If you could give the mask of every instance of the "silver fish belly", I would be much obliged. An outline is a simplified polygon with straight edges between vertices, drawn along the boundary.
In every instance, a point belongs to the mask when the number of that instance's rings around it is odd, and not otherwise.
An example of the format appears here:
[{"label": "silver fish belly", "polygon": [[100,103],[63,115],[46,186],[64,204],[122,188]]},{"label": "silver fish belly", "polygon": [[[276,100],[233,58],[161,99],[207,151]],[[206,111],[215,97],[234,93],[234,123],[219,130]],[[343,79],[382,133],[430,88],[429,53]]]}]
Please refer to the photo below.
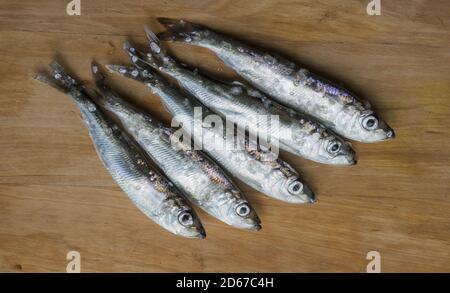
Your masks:
[{"label": "silver fish belly", "polygon": [[124,128],[138,143],[174,184],[187,195],[189,199],[211,215],[224,222],[235,227],[243,229],[259,230],[261,228],[260,221],[255,211],[240,190],[228,177],[223,170],[202,152],[191,149],[190,145],[185,142],[173,140],[172,137],[174,130],[153,119],[150,115],[139,110],[124,100],[108,87],[104,81],[104,77],[95,64],[92,71],[101,95],[97,101],[102,107],[111,112],[119,119]]},{"label": "silver fish belly", "polygon": [[60,65],[52,62],[53,74],[53,79],[42,75],[38,79],[59,89],[70,96],[79,108],[83,119],[88,129],[90,137],[100,159],[115,181],[141,211],[156,223],[172,233],[189,238],[205,238],[205,233],[203,227],[195,212],[190,206],[180,191],[169,181],[149,164],[146,157],[142,155],[139,148],[113,123],[105,116],[82,87],[78,85],[74,79],[68,75]]},{"label": "silver fish belly", "polygon": [[279,56],[261,51],[210,30],[204,27],[181,20],[164,19],[158,19],[169,30],[158,35],[162,40],[171,41],[178,41],[208,48],[212,51],[223,61],[245,79],[281,103],[294,109],[305,113],[314,117],[337,133],[347,138],[363,142],[376,142],[390,139],[395,137],[393,129],[372,110],[370,104],[360,100],[352,93],[338,86]]},{"label": "silver fish belly", "polygon": [[[257,190],[271,197],[287,202],[301,204],[315,201],[314,193],[301,181],[297,172],[287,163],[273,156],[274,154],[268,151],[257,150],[248,143],[246,149],[235,149],[233,140],[224,136],[224,132],[217,129],[201,125],[202,135],[201,139],[204,151],[233,175]],[[159,97],[166,108],[182,125],[183,129],[188,133],[196,135],[193,128],[194,122],[194,107],[200,107],[204,116],[211,114],[209,110],[191,97],[182,94],[159,78],[155,72],[150,73],[146,70],[110,65],[108,69],[144,83]],[[245,145],[245,141],[240,141],[241,145]]]},{"label": "silver fish belly", "polygon": [[195,97],[203,104],[226,119],[237,124],[239,129],[247,129],[254,137],[258,136],[266,141],[270,140],[273,145],[310,160],[321,163],[340,165],[352,165],[356,163],[353,150],[350,145],[318,123],[311,120],[270,100],[260,92],[252,88],[236,82],[231,84],[215,81],[197,72],[182,66],[168,55],[161,46],[157,38],[147,29],[148,36],[152,53],[145,54],[130,46],[127,50],[136,55],[155,69],[163,72],[175,78],[181,86]]}]

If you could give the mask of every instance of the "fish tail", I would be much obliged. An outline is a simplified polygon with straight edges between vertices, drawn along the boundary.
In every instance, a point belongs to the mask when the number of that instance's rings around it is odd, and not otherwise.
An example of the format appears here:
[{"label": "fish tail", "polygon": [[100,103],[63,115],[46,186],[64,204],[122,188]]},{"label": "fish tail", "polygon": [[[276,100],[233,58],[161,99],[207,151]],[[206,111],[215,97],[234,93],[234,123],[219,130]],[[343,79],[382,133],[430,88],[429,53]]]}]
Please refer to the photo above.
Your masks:
[{"label": "fish tail", "polygon": [[148,26],[144,26],[144,30],[149,43],[149,46],[153,54],[156,54],[167,55],[167,54],[163,46],[161,46],[160,41],[156,35]]},{"label": "fish tail", "polygon": [[149,26],[145,26],[145,32],[148,39],[150,51],[147,55],[147,57],[153,59],[154,63],[159,65],[157,69],[162,71],[167,70],[171,71],[175,70],[178,66],[177,62],[170,56],[163,45],[161,45],[160,41],[154,32],[150,30]]},{"label": "fish tail", "polygon": [[170,58],[170,57],[166,50],[165,50],[164,46],[161,45],[160,41],[154,32],[147,26],[144,27],[145,33],[149,43],[149,47],[151,51],[151,56],[162,61],[163,65],[167,66],[175,61]]},{"label": "fish tail", "polygon": [[139,50],[133,46],[130,42],[126,41],[123,47],[126,52],[135,66],[140,69],[144,69],[149,67],[149,66],[155,69],[163,69],[164,65],[163,60],[159,58],[155,58],[152,54],[147,54]]},{"label": "fish tail", "polygon": [[78,92],[83,92],[83,87],[70,75],[66,71],[60,64],[53,60],[49,65],[52,70],[51,74],[45,73],[40,73],[36,74],[35,79],[52,87],[64,93],[68,94]]},{"label": "fish tail", "polygon": [[91,64],[91,69],[92,75],[96,85],[99,89],[109,89],[109,88],[105,82],[105,77],[103,73],[102,73],[98,64],[94,61],[92,61]]},{"label": "fish tail", "polygon": [[111,110],[115,104],[119,102],[124,102],[116,95],[115,95],[113,91],[105,81],[105,76],[97,63],[94,60],[91,64],[91,70],[93,78],[97,87],[97,90],[95,90],[95,95],[93,94],[95,98],[95,103],[109,110]]},{"label": "fish tail", "polygon": [[205,36],[205,32],[209,32],[206,28],[200,25],[188,22],[184,20],[178,19],[162,18],[158,18],[158,21],[168,30],[158,34],[158,38],[163,41],[180,42],[191,43],[200,41]]},{"label": "fish tail", "polygon": [[156,77],[146,69],[144,69],[137,67],[133,66],[129,66],[115,65],[111,64],[105,66],[110,72],[118,74],[125,77],[139,81],[143,83],[155,83],[156,79]]},{"label": "fish tail", "polygon": [[62,93],[67,93],[70,91],[69,90],[61,85],[54,77],[47,73],[39,72],[33,78],[38,81],[45,84],[50,86],[54,88],[59,91],[64,92]]}]

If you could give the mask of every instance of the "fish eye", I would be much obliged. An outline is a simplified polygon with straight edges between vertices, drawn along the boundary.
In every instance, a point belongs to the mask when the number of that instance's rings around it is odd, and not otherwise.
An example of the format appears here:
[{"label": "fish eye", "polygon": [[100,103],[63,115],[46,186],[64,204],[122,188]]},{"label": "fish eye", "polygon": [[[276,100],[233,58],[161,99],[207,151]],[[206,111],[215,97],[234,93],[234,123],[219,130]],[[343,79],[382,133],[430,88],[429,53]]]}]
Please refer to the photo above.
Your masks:
[{"label": "fish eye", "polygon": [[248,204],[246,203],[241,203],[243,204],[239,204],[236,208],[236,212],[239,216],[244,217],[248,216],[249,215],[251,210]]},{"label": "fish eye", "polygon": [[290,194],[296,195],[302,192],[303,188],[303,184],[302,183],[298,181],[294,181],[288,186],[288,190]]},{"label": "fish eye", "polygon": [[188,226],[192,226],[194,222],[192,214],[188,211],[182,211],[178,216],[178,221],[179,221],[181,225],[188,227]]},{"label": "fish eye", "polygon": [[378,119],[374,115],[370,115],[366,117],[362,120],[362,126],[367,130],[373,130],[377,128],[378,126]]},{"label": "fish eye", "polygon": [[334,140],[329,143],[327,150],[330,154],[337,154],[341,149],[341,145],[342,145],[339,141],[335,140]]}]

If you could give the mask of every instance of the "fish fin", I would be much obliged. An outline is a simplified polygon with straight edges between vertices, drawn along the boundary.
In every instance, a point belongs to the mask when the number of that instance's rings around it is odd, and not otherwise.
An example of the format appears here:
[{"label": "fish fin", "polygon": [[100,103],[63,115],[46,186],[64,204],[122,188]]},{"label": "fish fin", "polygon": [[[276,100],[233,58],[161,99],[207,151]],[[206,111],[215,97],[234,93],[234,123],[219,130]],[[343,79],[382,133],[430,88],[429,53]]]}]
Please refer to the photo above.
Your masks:
[{"label": "fish fin", "polygon": [[179,19],[162,18],[158,18],[158,20],[163,26],[167,28],[167,31],[158,34],[158,37],[163,41],[171,41],[184,42],[188,43],[198,41],[202,39],[205,34],[203,33],[209,31],[204,27],[200,25],[192,23]]}]

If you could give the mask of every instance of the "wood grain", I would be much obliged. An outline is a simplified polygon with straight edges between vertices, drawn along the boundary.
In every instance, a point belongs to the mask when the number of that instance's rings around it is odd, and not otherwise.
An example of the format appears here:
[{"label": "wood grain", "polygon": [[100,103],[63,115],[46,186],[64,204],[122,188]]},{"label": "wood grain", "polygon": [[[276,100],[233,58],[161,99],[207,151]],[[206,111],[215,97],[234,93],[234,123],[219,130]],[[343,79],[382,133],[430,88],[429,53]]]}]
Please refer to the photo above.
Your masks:
[{"label": "wood grain", "polygon": [[[230,271],[331,272],[364,272],[367,264],[366,253],[372,250],[380,251],[382,258],[382,272],[450,271],[450,130],[450,17],[450,1],[382,1],[382,16],[367,16],[366,8],[368,1],[169,1],[130,1],[82,1],[82,16],[67,16],[65,12],[66,1],[0,1],[0,153],[0,271],[65,272],[67,251],[74,250],[81,252],[81,269],[85,272],[137,272]],[[393,141],[377,144],[353,143],[358,155],[358,165],[351,167],[336,167],[320,165],[283,153],[282,157],[299,169],[319,196],[317,205],[293,206],[272,200],[239,183],[262,218],[264,228],[258,232],[237,231],[200,212],[209,237],[203,241],[182,239],[165,232],[139,212],[112,180],[97,157],[77,109],[70,99],[32,79],[33,74],[46,66],[56,53],[80,78],[89,81],[89,63],[94,57],[100,64],[128,61],[120,46],[127,37],[144,44],[143,24],[148,24],[157,31],[162,29],[155,20],[160,16],[182,18],[201,23],[282,54],[327,77],[341,82],[364,98],[368,99],[395,130],[398,137]],[[171,121],[157,98],[137,83],[117,77],[110,77],[116,89],[160,119]],[[215,75],[233,78],[234,74],[208,51],[184,45],[169,45],[176,56]]]}]

